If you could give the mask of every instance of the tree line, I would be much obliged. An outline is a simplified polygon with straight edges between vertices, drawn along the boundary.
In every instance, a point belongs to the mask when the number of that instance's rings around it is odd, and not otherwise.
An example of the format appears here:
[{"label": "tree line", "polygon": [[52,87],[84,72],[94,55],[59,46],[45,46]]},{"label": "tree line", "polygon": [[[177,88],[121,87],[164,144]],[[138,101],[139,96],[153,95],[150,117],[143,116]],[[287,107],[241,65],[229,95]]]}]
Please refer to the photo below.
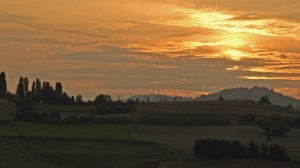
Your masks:
[{"label": "tree line", "polygon": [[82,95],[77,95],[76,97],[68,95],[67,92],[63,92],[63,86],[61,82],[57,82],[55,83],[55,87],[53,87],[49,81],[41,81],[38,77],[36,80],[32,81],[31,86],[28,77],[25,77],[21,76],[17,85],[15,94],[12,93],[8,91],[7,87],[7,83],[6,76],[5,72],[1,72],[0,77],[0,98],[5,98],[16,95],[17,96],[21,98],[31,98],[37,102],[49,103],[58,104],[84,104]]}]

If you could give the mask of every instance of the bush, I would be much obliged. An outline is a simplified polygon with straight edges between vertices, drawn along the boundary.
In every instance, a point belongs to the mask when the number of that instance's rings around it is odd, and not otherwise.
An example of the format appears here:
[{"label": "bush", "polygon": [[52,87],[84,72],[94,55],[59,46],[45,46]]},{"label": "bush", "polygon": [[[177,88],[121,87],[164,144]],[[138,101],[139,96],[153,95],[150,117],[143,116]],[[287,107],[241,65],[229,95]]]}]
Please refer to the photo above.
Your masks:
[{"label": "bush", "polygon": [[75,115],[70,115],[72,116],[68,116],[64,118],[64,122],[68,124],[74,124],[78,123],[78,117]]},{"label": "bush", "polygon": [[251,124],[256,122],[256,119],[255,115],[251,114],[246,114],[248,115],[243,115],[238,117],[237,120],[238,122],[245,123],[251,123]]},{"label": "bush", "polygon": [[279,136],[283,136],[283,135],[291,130],[291,125],[289,120],[284,118],[279,115],[272,115],[270,116],[264,120],[260,122],[259,127],[263,130],[265,135]]},{"label": "bush", "polygon": [[290,159],[286,152],[286,151],[282,146],[275,144],[273,144],[269,146],[269,157],[271,160],[282,161],[290,161]]},{"label": "bush", "polygon": [[46,112],[42,113],[36,112],[32,113],[30,112],[27,112],[23,113],[18,113],[18,118],[17,116],[18,120],[22,121],[37,122],[42,122],[46,120],[48,115],[48,113]]},{"label": "bush", "polygon": [[218,159],[229,158],[239,158],[244,156],[245,154],[245,149],[246,149],[240,142],[236,141],[218,140],[219,139],[212,140],[214,139],[205,139],[201,140],[197,140],[194,147],[194,154],[200,158]]},{"label": "bush", "polygon": [[246,153],[249,158],[262,158],[279,161],[291,161],[291,160],[286,151],[282,146],[275,144],[273,144],[269,146],[265,144],[261,144],[261,150],[260,151],[260,146],[255,142],[250,142],[247,147],[243,146],[239,141],[231,141],[215,139],[205,139],[201,140],[197,140],[195,143],[194,148],[194,154],[198,157],[202,159],[217,159],[236,158],[240,158],[246,156]]},{"label": "bush", "polygon": [[79,122],[82,123],[87,124],[91,124],[98,123],[98,121],[96,117],[92,116],[84,117],[86,116],[83,116],[79,117]]},{"label": "bush", "polygon": [[260,148],[259,146],[256,142],[252,141],[248,144],[248,156],[252,158],[256,158],[260,157]]},{"label": "bush", "polygon": [[268,156],[269,149],[267,144],[263,143],[261,145],[261,153],[260,154],[262,158],[267,158]]},{"label": "bush", "polygon": [[60,112],[51,112],[50,115],[50,119],[51,119],[54,120],[52,119],[56,120],[60,120],[61,118],[61,116]]}]

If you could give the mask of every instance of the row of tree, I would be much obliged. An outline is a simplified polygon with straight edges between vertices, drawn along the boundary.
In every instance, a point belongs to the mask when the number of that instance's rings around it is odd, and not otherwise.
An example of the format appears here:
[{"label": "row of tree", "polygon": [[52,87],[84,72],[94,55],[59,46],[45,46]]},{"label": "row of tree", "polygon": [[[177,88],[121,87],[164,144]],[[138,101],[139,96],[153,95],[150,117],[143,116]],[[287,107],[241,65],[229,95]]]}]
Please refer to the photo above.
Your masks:
[{"label": "row of tree", "polygon": [[[74,96],[70,96],[65,92],[63,90],[63,86],[61,82],[56,82],[54,88],[49,81],[41,81],[40,79],[36,79],[34,82],[33,80],[30,88],[30,82],[28,78],[26,77],[20,76],[18,84],[16,88],[16,95],[22,98],[31,98],[38,102],[50,103],[63,104],[84,104],[82,95],[75,96],[77,97],[75,98]],[[13,93],[8,92],[7,85],[6,76],[5,72],[1,72],[0,77],[0,98],[4,98]]]},{"label": "row of tree", "polygon": [[263,143],[260,147],[256,142],[252,141],[248,144],[248,146],[243,145],[241,142],[237,141],[232,141],[221,139],[199,139],[201,140],[196,140],[194,147],[194,154],[198,157],[202,159],[221,159],[238,158],[242,158],[246,157],[251,158],[257,158],[274,160],[279,161],[291,161],[291,159],[288,154],[285,148],[277,144],[273,144],[269,145]]}]

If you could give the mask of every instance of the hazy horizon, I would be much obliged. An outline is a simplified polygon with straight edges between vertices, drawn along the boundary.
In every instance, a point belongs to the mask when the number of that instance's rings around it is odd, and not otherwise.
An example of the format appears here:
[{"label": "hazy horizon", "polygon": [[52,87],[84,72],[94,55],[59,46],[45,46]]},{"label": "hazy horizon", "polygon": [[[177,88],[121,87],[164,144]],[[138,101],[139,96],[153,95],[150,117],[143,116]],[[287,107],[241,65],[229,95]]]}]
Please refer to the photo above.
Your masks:
[{"label": "hazy horizon", "polygon": [[115,95],[121,94],[125,95],[150,94],[153,88],[160,90],[162,94],[196,97],[200,95],[219,91],[226,88],[264,86],[289,96],[297,97],[300,80],[300,0],[244,0],[240,2],[233,0],[220,1],[216,0],[163,0],[159,1],[147,0],[104,0],[100,2],[96,0],[75,0],[71,1],[47,0],[42,1],[32,0],[21,1],[15,0],[3,0],[0,7],[0,71],[6,72],[9,90],[15,92],[17,83],[20,76],[27,76],[31,81],[39,78],[44,81],[49,81],[53,84],[57,81],[63,82],[64,90],[71,95],[83,94],[84,99],[91,99],[100,93]]}]

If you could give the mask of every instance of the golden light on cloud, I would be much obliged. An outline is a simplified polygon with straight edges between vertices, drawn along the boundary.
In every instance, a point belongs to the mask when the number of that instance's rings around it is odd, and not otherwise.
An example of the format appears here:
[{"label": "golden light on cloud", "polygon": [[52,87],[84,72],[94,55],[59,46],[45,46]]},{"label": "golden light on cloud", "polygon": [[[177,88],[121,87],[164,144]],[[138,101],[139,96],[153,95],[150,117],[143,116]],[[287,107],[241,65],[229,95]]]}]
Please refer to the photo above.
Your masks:
[{"label": "golden light on cloud", "polygon": [[229,50],[225,50],[224,53],[224,54],[230,58],[231,59],[238,61],[242,59],[242,58],[246,56],[247,55],[242,52],[238,50],[232,49]]},{"label": "golden light on cloud", "polygon": [[[89,86],[89,82],[94,81],[93,86],[99,85],[99,90],[107,90],[107,92],[117,89],[124,92],[138,83],[141,90],[151,90],[155,87],[168,89],[175,94],[186,91],[186,95],[194,93],[210,92],[219,90],[224,87],[223,77],[233,82],[225,87],[241,86],[250,80],[249,85],[253,83],[273,87],[289,88],[298,85],[298,78],[296,74],[300,72],[300,24],[299,2],[295,0],[280,0],[276,1],[266,0],[266,4],[273,4],[265,6],[258,0],[245,0],[241,2],[232,0],[220,1],[209,1],[205,0],[189,1],[171,0],[151,1],[131,0],[127,1],[117,0],[76,0],[70,1],[48,0],[39,1],[33,0],[22,1],[18,0],[1,1],[0,12],[0,66],[10,74],[17,77],[21,74],[30,74],[31,79],[38,77],[53,80],[60,80],[67,83],[71,73],[73,80],[77,76],[79,83],[85,83],[84,86]],[[171,83],[166,79],[157,77],[162,74],[176,81],[180,79],[189,79],[190,83]],[[93,87],[85,87],[86,91],[90,94],[94,93]],[[76,93],[77,87],[70,85],[70,90]],[[18,72],[14,67],[20,67],[23,72]],[[277,80],[281,83],[276,85],[271,80]],[[32,63],[24,64],[26,60],[33,60]],[[162,81],[154,86],[152,81]],[[94,79],[99,73],[104,75]],[[103,80],[100,85],[96,80]],[[10,89],[15,91],[15,85]]]}]

